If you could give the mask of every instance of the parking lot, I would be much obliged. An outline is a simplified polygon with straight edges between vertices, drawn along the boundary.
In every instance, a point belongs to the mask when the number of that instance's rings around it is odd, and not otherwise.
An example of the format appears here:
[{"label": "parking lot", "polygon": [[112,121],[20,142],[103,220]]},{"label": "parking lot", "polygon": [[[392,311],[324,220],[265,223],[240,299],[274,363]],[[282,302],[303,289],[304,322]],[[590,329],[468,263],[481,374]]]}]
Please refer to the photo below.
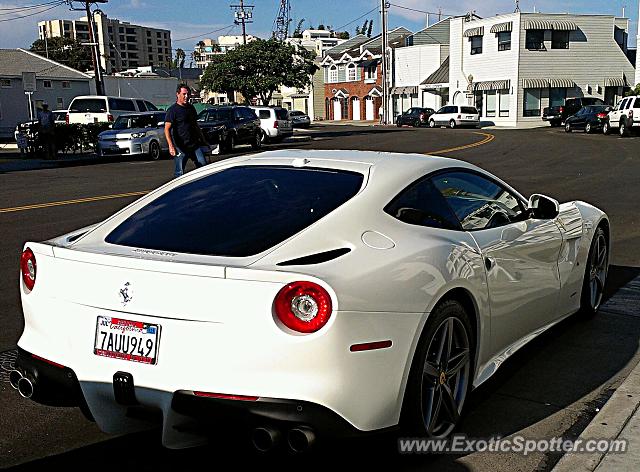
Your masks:
[{"label": "parking lot", "polygon": [[[471,437],[505,436],[519,434],[534,438],[577,435],[639,359],[638,344],[640,337],[640,315],[634,305],[619,302],[620,289],[640,275],[640,218],[635,200],[640,172],[640,137],[623,138],[599,134],[565,133],[564,128],[543,128],[526,130],[476,129],[427,129],[362,126],[316,126],[299,134],[311,137],[267,148],[334,149],[357,149],[443,155],[471,162],[501,177],[525,195],[541,192],[561,201],[585,200],[608,212],[612,226],[612,265],[608,290],[609,302],[593,320],[568,319],[513,356],[498,373],[473,395],[460,430]],[[336,450],[340,452],[346,466],[408,470],[549,470],[560,456],[540,453],[529,455],[477,453],[467,455],[399,457],[393,441],[385,436],[325,446],[313,461],[285,454],[263,457],[248,451],[246,437],[217,439],[209,447],[186,451],[162,450],[157,433],[144,433],[116,439],[100,432],[75,409],[50,409],[20,398],[7,383],[5,372],[0,372],[0,400],[4,406],[0,421],[0,467],[18,466],[16,470],[86,465],[96,469],[149,470],[169,464],[183,468],[209,463],[232,462],[244,467],[274,465],[284,468],[335,466]],[[173,163],[168,159],[152,162],[121,159],[104,161],[92,158],[28,165],[0,156],[0,225],[3,229],[0,256],[0,275],[4,282],[0,288],[0,349],[3,368],[10,364],[11,354],[23,329],[18,290],[18,263],[23,243],[28,240],[40,241],[101,220],[152,189],[172,179]],[[237,152],[250,152],[249,147],[239,147]]]}]

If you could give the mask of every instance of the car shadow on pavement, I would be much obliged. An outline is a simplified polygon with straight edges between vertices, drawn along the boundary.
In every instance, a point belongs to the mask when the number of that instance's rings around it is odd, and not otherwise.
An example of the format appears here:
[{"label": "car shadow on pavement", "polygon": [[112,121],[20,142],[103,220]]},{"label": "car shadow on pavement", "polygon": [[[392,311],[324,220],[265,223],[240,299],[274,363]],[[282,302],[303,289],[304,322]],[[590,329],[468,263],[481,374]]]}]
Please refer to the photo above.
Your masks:
[{"label": "car shadow on pavement", "polygon": [[[538,439],[555,437],[576,438],[616,388],[614,379],[621,380],[635,364],[640,336],[640,316],[631,316],[601,311],[593,317],[572,316],[541,335],[509,358],[493,376],[470,395],[459,431],[470,438],[508,437],[515,434]],[[515,453],[470,453],[441,455],[403,454],[398,453],[398,433],[392,432],[348,440],[320,443],[316,449],[304,454],[293,454],[283,446],[267,454],[255,452],[250,444],[248,431],[235,435],[223,432],[206,446],[185,450],[167,450],[160,445],[160,432],[140,433],[120,437],[7,469],[16,472],[57,468],[66,469],[90,466],[93,471],[113,471],[179,470],[215,463],[233,463],[244,469],[254,466],[263,468],[276,467],[281,470],[324,470],[328,468],[376,470],[431,470],[444,471],[491,470],[550,470],[560,457],[559,453],[538,453],[540,457],[522,457]],[[611,266],[606,298],[614,297],[620,288],[640,275],[640,268]],[[534,466],[522,465],[525,460],[534,461]]]}]

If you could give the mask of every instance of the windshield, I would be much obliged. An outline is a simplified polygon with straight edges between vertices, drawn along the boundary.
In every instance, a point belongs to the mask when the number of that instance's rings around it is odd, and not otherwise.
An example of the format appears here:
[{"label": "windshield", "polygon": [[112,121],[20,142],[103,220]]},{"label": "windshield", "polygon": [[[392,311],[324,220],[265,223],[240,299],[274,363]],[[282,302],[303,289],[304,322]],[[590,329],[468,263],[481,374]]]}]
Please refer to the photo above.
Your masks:
[{"label": "windshield", "polygon": [[287,120],[288,118],[288,111],[285,109],[275,109],[276,119],[281,120]]},{"label": "windshield", "polygon": [[138,128],[156,127],[160,121],[164,120],[164,116],[154,115],[122,115],[117,118],[113,126],[113,129],[118,130]]},{"label": "windshield", "polygon": [[258,254],[278,244],[311,225],[353,197],[360,189],[364,179],[362,174],[344,171],[270,166],[245,166],[226,169],[180,186],[157,198],[124,221],[107,236],[106,242],[117,245],[167,251],[216,256],[243,257]]},{"label": "windshield", "polygon": [[70,108],[69,112],[86,112],[103,113],[107,111],[106,100],[103,98],[85,98],[74,100]]},{"label": "windshield", "polygon": [[588,105],[604,105],[604,101],[598,98],[584,98],[582,99],[583,103],[583,106]]}]

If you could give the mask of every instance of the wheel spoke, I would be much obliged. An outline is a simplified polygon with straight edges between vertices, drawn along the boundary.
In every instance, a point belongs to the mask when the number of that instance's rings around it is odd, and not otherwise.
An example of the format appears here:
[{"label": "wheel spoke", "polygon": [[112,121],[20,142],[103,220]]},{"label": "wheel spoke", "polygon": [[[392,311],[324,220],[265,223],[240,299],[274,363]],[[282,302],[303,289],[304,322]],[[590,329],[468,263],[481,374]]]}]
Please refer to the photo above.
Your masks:
[{"label": "wheel spoke", "polygon": [[454,329],[454,319],[450,317],[447,321],[446,344],[446,354],[442,360],[441,366],[445,368],[448,363],[451,356],[453,343]]},{"label": "wheel spoke", "polygon": [[598,252],[597,267],[599,268],[603,268],[606,264],[606,246],[604,243],[600,244],[601,242],[599,238],[598,245],[599,250]]},{"label": "wheel spoke", "polygon": [[439,367],[443,365],[443,357],[446,346],[447,339],[448,335],[447,333],[448,327],[448,323],[444,324],[444,322],[438,332],[439,336],[440,336],[438,349],[436,357],[436,363]]},{"label": "wheel spoke", "polygon": [[432,379],[437,380],[440,374],[438,367],[431,362],[430,361],[426,361],[424,366],[423,375],[425,377],[429,378],[430,380]]},{"label": "wheel spoke", "polygon": [[430,404],[430,409],[428,417],[426,418],[427,430],[430,435],[432,435],[437,425],[437,421],[440,414],[441,409],[443,401],[442,389],[438,388],[433,393]]},{"label": "wheel spoke", "polygon": [[465,367],[469,360],[469,350],[465,347],[461,352],[450,358],[448,364],[446,373],[447,377],[451,377],[457,374],[461,370]]},{"label": "wheel spoke", "polygon": [[448,415],[451,420],[453,424],[457,424],[459,417],[458,407],[456,403],[449,385],[445,384],[443,386],[443,393],[442,393],[444,409],[447,411]]}]

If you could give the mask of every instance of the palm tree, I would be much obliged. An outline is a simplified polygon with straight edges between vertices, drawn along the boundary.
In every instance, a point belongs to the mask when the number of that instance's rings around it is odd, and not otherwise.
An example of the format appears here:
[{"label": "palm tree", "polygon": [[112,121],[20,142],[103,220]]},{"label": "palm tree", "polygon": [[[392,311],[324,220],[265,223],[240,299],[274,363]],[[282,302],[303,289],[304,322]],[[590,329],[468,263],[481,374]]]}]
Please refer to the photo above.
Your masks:
[{"label": "palm tree", "polygon": [[176,50],[176,61],[178,65],[179,68],[183,68],[186,57],[185,51],[183,49],[179,48],[177,49]]}]

